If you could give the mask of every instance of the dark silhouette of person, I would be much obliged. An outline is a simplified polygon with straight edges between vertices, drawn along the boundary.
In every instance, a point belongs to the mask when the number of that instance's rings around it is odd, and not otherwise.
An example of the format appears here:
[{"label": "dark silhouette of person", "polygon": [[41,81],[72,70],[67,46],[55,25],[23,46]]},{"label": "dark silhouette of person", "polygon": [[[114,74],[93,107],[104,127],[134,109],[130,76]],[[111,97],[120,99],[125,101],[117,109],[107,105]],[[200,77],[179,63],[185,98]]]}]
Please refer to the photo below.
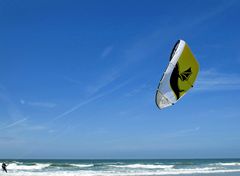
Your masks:
[{"label": "dark silhouette of person", "polygon": [[7,166],[8,165],[3,162],[2,165],[2,170],[6,172],[7,174],[7,169],[6,168]]}]

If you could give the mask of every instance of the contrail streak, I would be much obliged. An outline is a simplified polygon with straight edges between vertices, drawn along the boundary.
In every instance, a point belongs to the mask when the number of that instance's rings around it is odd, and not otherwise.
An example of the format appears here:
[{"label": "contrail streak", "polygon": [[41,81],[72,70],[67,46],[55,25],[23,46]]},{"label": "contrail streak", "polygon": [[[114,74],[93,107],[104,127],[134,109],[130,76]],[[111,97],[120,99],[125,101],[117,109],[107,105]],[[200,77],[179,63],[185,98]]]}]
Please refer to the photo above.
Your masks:
[{"label": "contrail streak", "polygon": [[27,118],[25,118],[20,120],[19,120],[12,123],[4,127],[0,128],[0,130],[10,128],[22,123],[23,122],[27,120]]},{"label": "contrail streak", "polygon": [[114,88],[107,92],[96,96],[90,98],[85,101],[82,102],[74,106],[68,110],[54,118],[53,121],[57,120],[58,119],[62,118],[73,112],[77,110],[81,107],[96,100],[105,96],[113,92],[126,85],[130,80],[128,80],[126,81],[121,84],[120,84]]}]

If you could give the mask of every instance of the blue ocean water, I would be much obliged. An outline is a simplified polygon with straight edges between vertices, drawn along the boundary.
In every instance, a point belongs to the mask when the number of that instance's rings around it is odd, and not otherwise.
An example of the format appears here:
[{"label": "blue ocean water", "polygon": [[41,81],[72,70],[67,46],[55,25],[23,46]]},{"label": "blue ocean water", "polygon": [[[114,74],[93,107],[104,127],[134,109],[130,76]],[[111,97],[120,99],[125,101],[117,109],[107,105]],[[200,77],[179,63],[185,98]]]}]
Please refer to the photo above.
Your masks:
[{"label": "blue ocean water", "polygon": [[160,176],[164,175],[193,176],[207,175],[220,176],[226,175],[229,176],[240,176],[240,159],[186,159],[182,160],[178,159],[160,160],[155,159],[153,160],[4,160],[0,161],[1,162],[6,162],[7,164],[8,173],[0,172],[0,175],[17,176]]}]

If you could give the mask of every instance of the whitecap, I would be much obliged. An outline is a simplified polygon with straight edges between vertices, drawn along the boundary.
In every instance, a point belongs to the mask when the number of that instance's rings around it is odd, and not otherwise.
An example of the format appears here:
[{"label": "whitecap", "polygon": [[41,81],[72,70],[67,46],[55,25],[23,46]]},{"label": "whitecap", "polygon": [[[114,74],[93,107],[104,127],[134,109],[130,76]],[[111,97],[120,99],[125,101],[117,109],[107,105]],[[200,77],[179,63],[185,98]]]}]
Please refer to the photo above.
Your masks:
[{"label": "whitecap", "polygon": [[71,166],[83,168],[86,167],[93,167],[95,165],[91,164],[70,164]]},{"label": "whitecap", "polygon": [[216,163],[216,165],[227,166],[240,166],[240,162],[232,162],[228,163]]},{"label": "whitecap", "polygon": [[21,165],[14,163],[12,163],[8,165],[7,168],[9,170],[40,170],[42,169],[50,166],[50,164],[47,164],[37,163],[33,165]]}]

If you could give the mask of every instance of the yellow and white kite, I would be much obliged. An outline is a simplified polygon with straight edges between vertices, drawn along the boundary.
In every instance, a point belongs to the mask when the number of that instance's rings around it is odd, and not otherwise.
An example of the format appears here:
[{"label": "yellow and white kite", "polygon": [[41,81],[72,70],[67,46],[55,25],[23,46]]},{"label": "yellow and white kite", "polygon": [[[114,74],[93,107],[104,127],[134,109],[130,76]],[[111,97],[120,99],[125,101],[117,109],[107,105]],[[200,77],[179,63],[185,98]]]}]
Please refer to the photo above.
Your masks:
[{"label": "yellow and white kite", "polygon": [[190,88],[192,88],[195,81],[197,77],[199,70],[199,65],[193,54],[190,49],[186,42],[182,40],[179,40],[175,45],[172,51],[169,64],[161,79],[157,90],[155,99],[157,106],[161,109],[172,105],[176,103],[179,99],[185,95]]}]

